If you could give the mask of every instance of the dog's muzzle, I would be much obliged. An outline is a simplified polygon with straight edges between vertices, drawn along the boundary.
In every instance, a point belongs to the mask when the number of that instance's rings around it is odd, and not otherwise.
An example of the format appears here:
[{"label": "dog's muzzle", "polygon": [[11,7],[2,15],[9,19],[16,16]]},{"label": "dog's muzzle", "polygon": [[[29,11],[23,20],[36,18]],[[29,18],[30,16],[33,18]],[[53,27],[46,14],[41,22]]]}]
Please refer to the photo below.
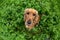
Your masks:
[{"label": "dog's muzzle", "polygon": [[32,23],[31,20],[28,20],[27,23],[29,25]]}]

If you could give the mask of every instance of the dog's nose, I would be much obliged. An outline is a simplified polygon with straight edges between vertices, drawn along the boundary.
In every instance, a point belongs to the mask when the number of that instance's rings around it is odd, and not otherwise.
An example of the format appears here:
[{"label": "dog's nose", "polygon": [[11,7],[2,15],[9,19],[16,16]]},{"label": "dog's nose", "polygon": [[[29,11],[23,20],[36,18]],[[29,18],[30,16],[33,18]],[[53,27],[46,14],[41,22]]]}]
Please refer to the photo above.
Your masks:
[{"label": "dog's nose", "polygon": [[27,23],[30,24],[31,24],[31,20],[28,20]]}]

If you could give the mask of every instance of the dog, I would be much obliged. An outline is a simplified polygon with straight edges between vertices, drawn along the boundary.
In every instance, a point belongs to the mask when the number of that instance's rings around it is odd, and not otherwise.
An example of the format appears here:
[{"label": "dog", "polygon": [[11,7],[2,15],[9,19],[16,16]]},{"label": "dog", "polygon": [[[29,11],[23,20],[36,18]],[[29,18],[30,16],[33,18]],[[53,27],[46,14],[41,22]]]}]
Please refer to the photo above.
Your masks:
[{"label": "dog", "polygon": [[34,9],[30,8],[28,8],[24,10],[24,18],[26,29],[27,27],[30,31],[37,23],[38,25],[40,17],[38,14],[38,11]]}]

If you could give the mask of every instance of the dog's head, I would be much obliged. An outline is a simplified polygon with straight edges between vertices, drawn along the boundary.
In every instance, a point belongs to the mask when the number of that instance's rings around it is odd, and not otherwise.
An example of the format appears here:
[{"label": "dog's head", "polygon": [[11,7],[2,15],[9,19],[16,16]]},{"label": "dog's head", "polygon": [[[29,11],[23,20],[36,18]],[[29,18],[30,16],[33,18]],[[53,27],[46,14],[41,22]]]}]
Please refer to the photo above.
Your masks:
[{"label": "dog's head", "polygon": [[24,19],[26,27],[27,28],[31,29],[39,22],[39,18],[38,11],[36,11],[36,10],[31,8],[27,8],[26,10],[25,8],[24,15]]}]

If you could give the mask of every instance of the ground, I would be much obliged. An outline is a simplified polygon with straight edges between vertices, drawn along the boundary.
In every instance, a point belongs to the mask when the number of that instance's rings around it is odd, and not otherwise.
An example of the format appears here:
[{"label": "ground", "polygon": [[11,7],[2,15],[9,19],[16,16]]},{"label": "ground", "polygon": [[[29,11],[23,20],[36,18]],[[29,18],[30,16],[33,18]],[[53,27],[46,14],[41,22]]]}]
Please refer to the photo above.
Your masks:
[{"label": "ground", "polygon": [[[60,0],[0,0],[0,40],[60,40]],[[32,30],[29,31],[29,30],[25,28],[24,21],[24,17],[23,19],[24,15],[23,17],[24,14],[24,10],[27,8],[32,8],[36,9],[39,13],[39,15],[42,14],[41,17],[40,21],[38,25],[39,26],[35,26]]]}]

